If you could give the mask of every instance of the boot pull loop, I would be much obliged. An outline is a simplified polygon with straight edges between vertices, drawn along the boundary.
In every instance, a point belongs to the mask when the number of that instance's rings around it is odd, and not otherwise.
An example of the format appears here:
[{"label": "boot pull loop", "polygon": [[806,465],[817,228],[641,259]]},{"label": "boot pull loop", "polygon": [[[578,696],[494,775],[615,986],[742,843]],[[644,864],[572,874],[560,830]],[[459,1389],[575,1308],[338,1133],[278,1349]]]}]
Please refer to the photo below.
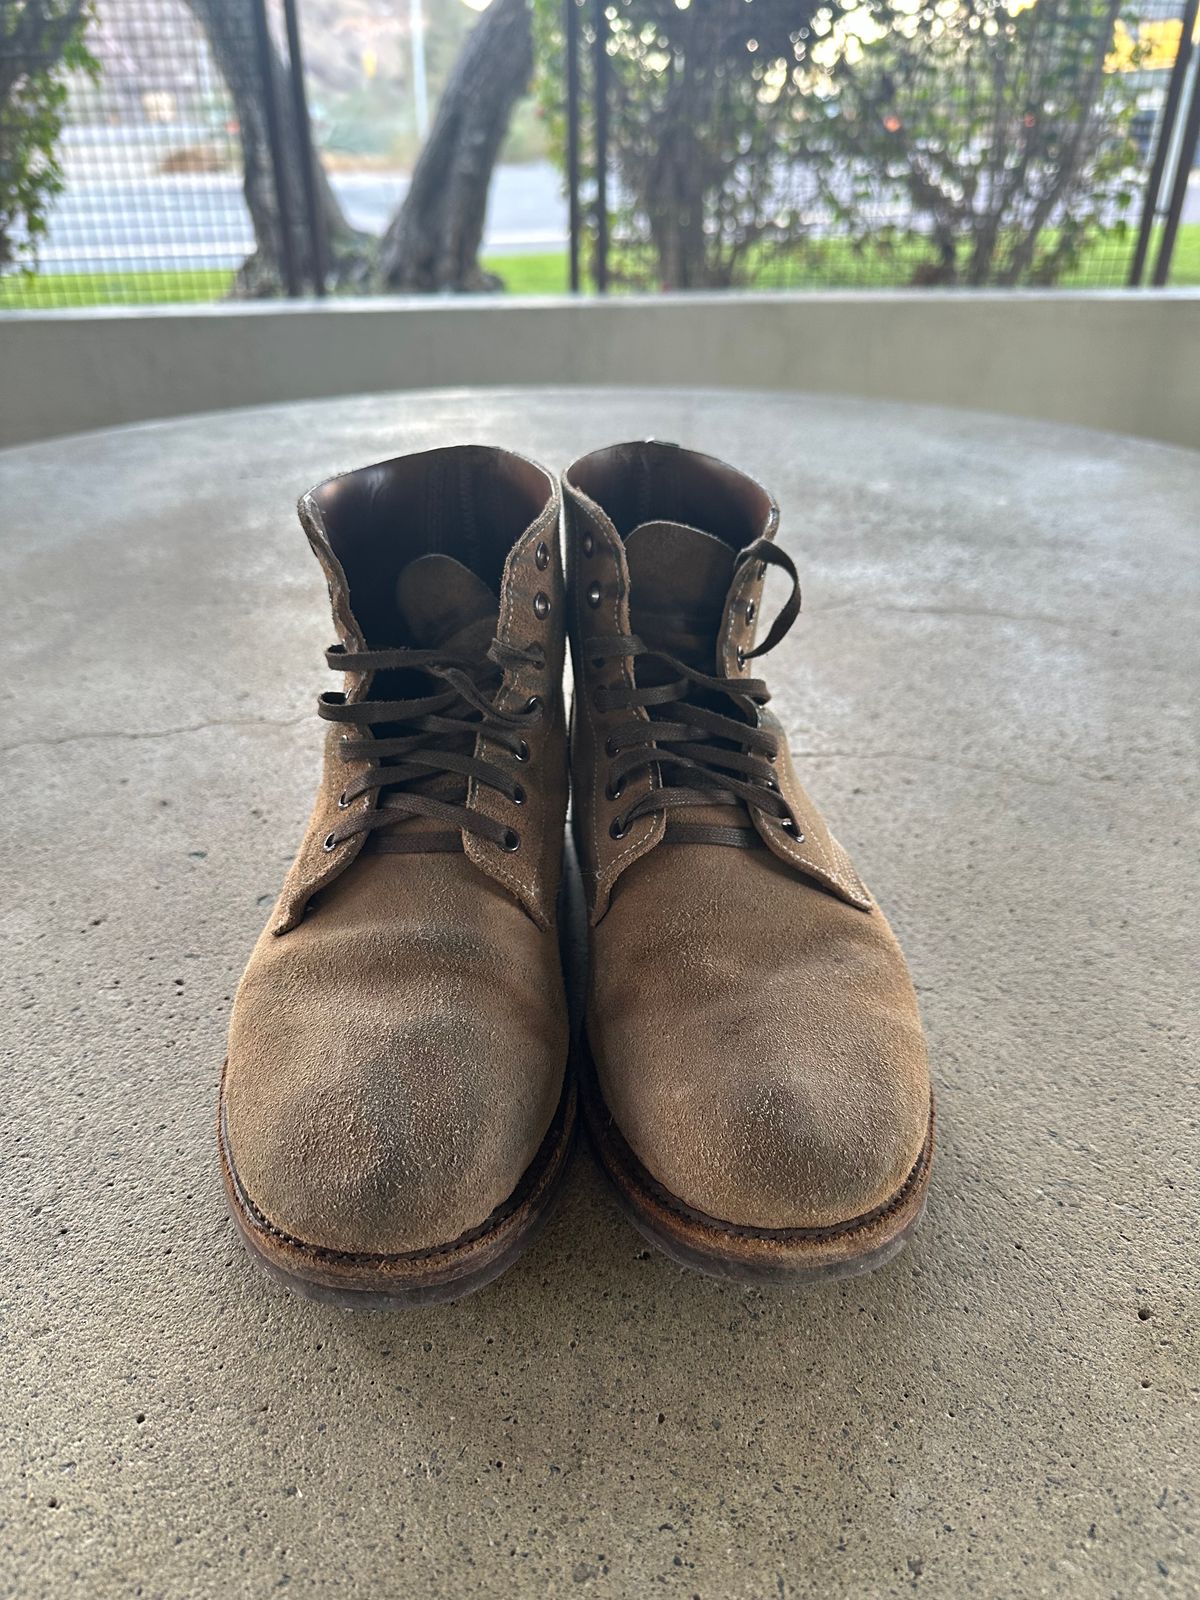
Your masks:
[{"label": "boot pull loop", "polygon": [[746,661],[762,656],[776,647],[788,633],[800,613],[802,600],[800,583],[796,567],[785,551],[766,539],[759,539],[746,547],[738,554],[735,570],[735,575],[746,563],[758,562],[764,567],[773,566],[785,572],[791,580],[791,593],[773,622],[764,640],[754,649],[743,653],[739,659]]}]

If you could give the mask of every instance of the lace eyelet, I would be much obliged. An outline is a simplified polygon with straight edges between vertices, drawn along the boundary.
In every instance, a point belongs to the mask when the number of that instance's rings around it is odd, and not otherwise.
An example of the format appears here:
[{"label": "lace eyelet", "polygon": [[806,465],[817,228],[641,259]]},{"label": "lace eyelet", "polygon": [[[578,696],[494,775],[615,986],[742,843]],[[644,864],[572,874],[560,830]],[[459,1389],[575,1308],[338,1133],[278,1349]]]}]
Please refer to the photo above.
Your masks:
[{"label": "lace eyelet", "polygon": [[322,849],[328,853],[333,851],[340,842],[337,838],[335,832],[330,832],[325,838],[322,843]]},{"label": "lace eyelet", "polygon": [[514,752],[517,761],[524,763],[529,761],[530,757],[530,750],[526,740],[521,740],[516,748]]},{"label": "lace eyelet", "polygon": [[338,810],[344,810],[348,809],[350,802],[344,789],[338,797],[337,806]]},{"label": "lace eyelet", "polygon": [[532,714],[543,709],[543,701],[541,697],[536,695],[529,698],[526,705],[525,710],[527,714]]},{"label": "lace eyelet", "polygon": [[606,756],[610,759],[614,758],[619,753],[611,736],[605,743],[605,750]]},{"label": "lace eyelet", "polygon": [[548,566],[550,557],[548,548],[545,542],[539,542],[535,550],[535,563],[537,570],[544,571]]},{"label": "lace eyelet", "polygon": [[747,657],[744,648],[739,646],[736,653],[737,664],[739,668],[744,668],[746,663]]},{"label": "lace eyelet", "polygon": [[777,751],[772,751],[767,754],[766,758],[773,766],[777,761]]},{"label": "lace eyelet", "polygon": [[605,796],[608,800],[613,801],[617,800],[624,791],[625,785],[624,777],[617,780],[608,782],[605,787]]},{"label": "lace eyelet", "polygon": [[779,792],[779,785],[777,780],[773,778],[765,778],[762,785],[768,790],[774,792]]},{"label": "lace eyelet", "polygon": [[795,838],[797,842],[803,842],[804,836],[793,819],[789,817],[780,820],[780,826],[782,830]]},{"label": "lace eyelet", "polygon": [[550,598],[543,592],[539,591],[534,598],[533,605],[534,614],[539,620],[543,620],[549,615],[551,608]]},{"label": "lace eyelet", "polygon": [[590,558],[594,552],[594,539],[591,533],[585,533],[582,539],[582,549],[584,556]]},{"label": "lace eyelet", "polygon": [[610,837],[614,840],[619,840],[624,838],[628,830],[624,818],[618,817],[613,819],[609,829]]},{"label": "lace eyelet", "polygon": [[756,614],[756,602],[752,599],[747,602],[745,609],[745,619],[747,624],[751,624]]},{"label": "lace eyelet", "polygon": [[500,847],[508,853],[515,853],[520,847],[520,836],[514,829],[507,829]]},{"label": "lace eyelet", "polygon": [[511,797],[514,804],[518,806],[524,805],[526,801],[526,792],[520,784],[514,786],[513,792]]},{"label": "lace eyelet", "polygon": [[589,587],[587,591],[586,597],[588,605],[594,609],[600,606],[603,595],[602,586],[597,582],[593,582]]}]

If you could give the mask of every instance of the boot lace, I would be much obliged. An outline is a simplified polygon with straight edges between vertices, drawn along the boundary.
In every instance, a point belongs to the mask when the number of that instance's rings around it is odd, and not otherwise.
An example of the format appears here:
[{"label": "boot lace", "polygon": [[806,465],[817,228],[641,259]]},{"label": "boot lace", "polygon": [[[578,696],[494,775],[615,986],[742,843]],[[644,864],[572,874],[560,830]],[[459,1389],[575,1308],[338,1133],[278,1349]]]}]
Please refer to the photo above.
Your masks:
[{"label": "boot lace", "polygon": [[[348,704],[343,693],[323,693],[317,705],[321,718],[363,730],[360,736],[341,739],[339,752],[344,762],[370,761],[368,770],[348,782],[337,802],[343,811],[366,792],[377,792],[379,804],[348,819],[328,834],[323,845],[328,852],[360,834],[376,834],[373,848],[397,854],[462,849],[462,831],[482,836],[510,853],[521,848],[518,831],[467,807],[466,796],[471,780],[497,790],[517,805],[525,803],[525,790],[506,770],[474,754],[480,733],[509,750],[519,763],[529,760],[529,746],[523,734],[542,720],[545,705],[537,695],[519,709],[505,712],[494,703],[506,669],[546,665],[541,648],[520,649],[495,638],[483,660],[440,650],[401,649],[352,651],[339,644],[326,651],[327,664],[337,672],[422,674],[435,682],[433,692],[392,699],[368,699]],[[435,832],[377,834],[405,818],[420,816],[448,826]],[[451,778],[449,796],[430,792],[444,779]]]},{"label": "boot lace", "polygon": [[[776,820],[799,841],[803,836],[774,774],[782,737],[760,717],[770,697],[764,680],[707,675],[668,652],[652,648],[635,635],[588,639],[584,648],[598,668],[610,659],[635,659],[648,670],[635,669],[636,686],[598,687],[593,694],[597,710],[645,710],[649,720],[635,714],[612,729],[606,742],[608,799],[618,799],[630,777],[648,772],[658,783],[611,823],[611,837],[620,840],[640,817],[683,811],[694,806],[737,805]],[[750,561],[782,569],[791,579],[792,591],[762,643],[752,651],[739,653],[739,664],[769,652],[786,636],[801,608],[799,577],[790,558],[769,541],[759,539],[739,553],[735,573]],[[762,843],[755,828],[690,823],[668,819],[667,840],[755,847]]]}]

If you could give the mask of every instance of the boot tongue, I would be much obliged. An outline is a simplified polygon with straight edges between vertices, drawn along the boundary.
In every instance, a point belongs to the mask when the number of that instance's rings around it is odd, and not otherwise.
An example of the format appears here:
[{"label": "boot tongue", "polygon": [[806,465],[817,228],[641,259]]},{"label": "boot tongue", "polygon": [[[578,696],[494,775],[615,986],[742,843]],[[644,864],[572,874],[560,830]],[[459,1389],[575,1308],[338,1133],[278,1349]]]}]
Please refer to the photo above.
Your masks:
[{"label": "boot tongue", "polygon": [[396,582],[395,600],[404,640],[417,649],[443,649],[466,656],[484,656],[496,631],[499,609],[498,599],[481,579],[455,558],[441,553],[429,553],[404,566]]},{"label": "boot tongue", "polygon": [[[666,651],[699,671],[715,675],[717,639],[735,568],[735,552],[721,539],[685,524],[660,521],[641,524],[625,538],[627,564],[630,576],[630,629],[651,648]],[[688,825],[746,826],[750,818],[740,800],[729,804],[697,805],[680,814]],[[638,663],[638,683],[668,682],[672,674],[663,662]],[[730,707],[723,697],[714,697],[712,709],[728,714]],[[663,764],[664,782],[673,782],[671,765]],[[671,707],[660,714],[669,718],[676,713]],[[710,702],[697,690],[698,704]]]},{"label": "boot tongue", "polygon": [[716,643],[727,595],[734,573],[735,552],[720,539],[686,524],[652,520],[638,526],[624,539],[630,580],[631,629],[651,647],[672,653],[699,670],[710,673],[715,671]]},{"label": "boot tongue", "polygon": [[[483,661],[497,629],[499,607],[497,597],[477,575],[453,557],[433,552],[411,562],[401,570],[394,589],[400,640],[410,648],[441,651]],[[405,672],[378,674],[372,694],[382,699],[437,692],[446,686],[425,673]],[[442,773],[409,783],[406,788],[459,804],[466,798],[467,781],[455,773]],[[399,817],[388,832],[427,834],[432,830],[429,820],[420,816]],[[454,743],[460,753],[469,754],[474,749],[474,737],[466,736]],[[384,736],[400,730],[384,727],[378,731]],[[385,810],[390,802],[386,791],[380,804]]]}]

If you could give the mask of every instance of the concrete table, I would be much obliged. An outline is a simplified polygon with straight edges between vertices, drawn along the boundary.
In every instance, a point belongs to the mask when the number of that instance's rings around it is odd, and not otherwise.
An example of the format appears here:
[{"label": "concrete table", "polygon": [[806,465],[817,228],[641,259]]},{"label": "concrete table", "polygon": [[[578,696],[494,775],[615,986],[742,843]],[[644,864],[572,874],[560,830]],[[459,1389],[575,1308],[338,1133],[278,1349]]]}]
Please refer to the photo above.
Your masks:
[{"label": "concrete table", "polygon": [[[0,1424],[0,1591],[29,1600],[120,1596],[399,1595],[769,1596],[1196,1595],[1196,1141],[1194,1022],[1197,848],[1196,676],[1198,455],[1120,438],[974,415],[807,397],[726,393],[458,391],[257,410],[83,436],[0,454],[5,632],[7,1123],[1,1240],[8,1267]],[[561,1216],[516,1269],[473,1300],[401,1316],[347,1313],[289,1297],[246,1260],[219,1197],[213,1107],[230,995],[299,836],[314,785],[328,625],[322,581],[290,509],[299,491],[339,468],[466,437],[507,444],[559,465],[596,444],[650,433],[728,455],[773,486],[805,585],[805,616],[768,667],[808,783],[900,931],[920,989],[940,1095],[940,1152],[928,1213],[913,1249],[880,1275],[796,1293],[750,1292],[685,1274],[641,1245],[580,1155]]]}]

